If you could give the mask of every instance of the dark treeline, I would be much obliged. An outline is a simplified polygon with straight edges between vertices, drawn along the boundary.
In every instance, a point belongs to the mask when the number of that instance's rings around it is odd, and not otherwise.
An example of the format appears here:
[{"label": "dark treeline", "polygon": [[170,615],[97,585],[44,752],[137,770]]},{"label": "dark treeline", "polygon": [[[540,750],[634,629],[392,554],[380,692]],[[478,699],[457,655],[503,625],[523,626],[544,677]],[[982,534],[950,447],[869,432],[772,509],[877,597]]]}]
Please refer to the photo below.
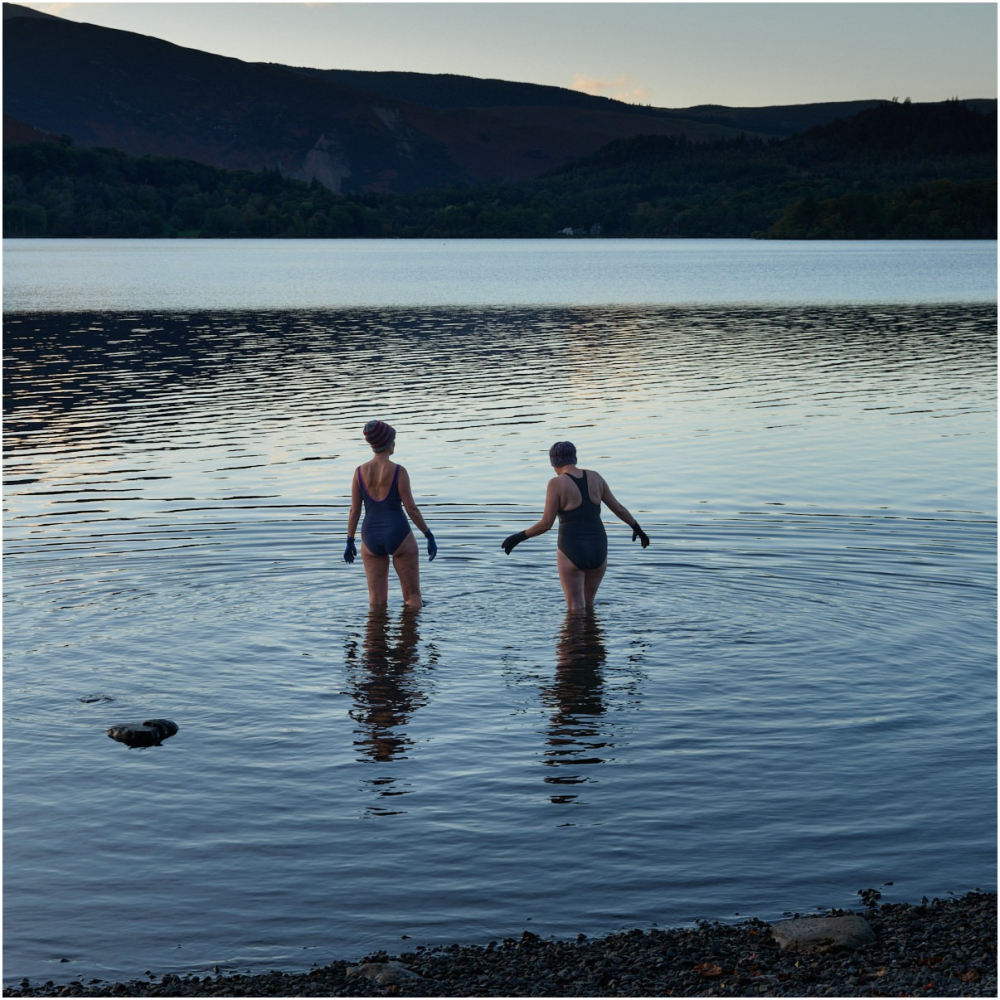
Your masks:
[{"label": "dark treeline", "polygon": [[116,150],[99,148],[79,150],[59,141],[4,146],[4,236],[99,237],[331,237],[383,235],[378,214],[359,200],[337,196],[315,182],[308,184],[283,178],[278,171],[224,171],[190,160],[161,157],[133,157]]},{"label": "dark treeline", "polygon": [[913,238],[996,238],[996,118],[953,101],[935,105],[886,104],[779,141],[745,137],[701,143],[673,137],[645,136],[613,142],[591,156],[533,181],[431,188],[404,196],[334,194],[320,185],[282,178],[278,172],[222,171],[191,161],[159,157],[132,157],[112,149],[76,149],[64,141],[6,145],[4,164],[4,235],[66,237],[361,237],[486,238],[597,235],[614,237]]}]

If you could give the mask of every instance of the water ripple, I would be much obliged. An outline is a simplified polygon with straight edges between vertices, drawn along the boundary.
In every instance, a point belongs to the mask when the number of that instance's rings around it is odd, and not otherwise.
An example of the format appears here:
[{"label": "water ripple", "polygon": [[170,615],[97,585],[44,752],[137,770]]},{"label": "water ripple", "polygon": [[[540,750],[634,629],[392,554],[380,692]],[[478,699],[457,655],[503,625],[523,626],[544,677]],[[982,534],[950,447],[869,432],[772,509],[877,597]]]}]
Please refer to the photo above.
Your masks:
[{"label": "water ripple", "polygon": [[[995,307],[907,307],[434,309],[9,315],[5,341],[5,772],[7,967],[11,974],[52,977],[68,955],[75,975],[254,964],[265,941],[268,967],[294,967],[333,935],[346,954],[390,946],[405,933],[425,944],[520,933],[600,933],[628,926],[852,902],[859,886],[894,880],[902,897],[982,886],[995,861],[993,816],[995,639]],[[369,615],[362,567],[341,562],[353,468],[366,457],[359,428],[374,415],[398,426],[398,451],[441,552],[421,569],[426,608]],[[642,523],[654,543],[642,551],[609,515],[609,573],[591,617],[566,616],[555,572],[555,532],[503,554],[500,539],[539,518],[548,476],[547,446],[568,436]],[[161,747],[132,751],[106,738],[110,724],[173,717],[181,730]]]}]

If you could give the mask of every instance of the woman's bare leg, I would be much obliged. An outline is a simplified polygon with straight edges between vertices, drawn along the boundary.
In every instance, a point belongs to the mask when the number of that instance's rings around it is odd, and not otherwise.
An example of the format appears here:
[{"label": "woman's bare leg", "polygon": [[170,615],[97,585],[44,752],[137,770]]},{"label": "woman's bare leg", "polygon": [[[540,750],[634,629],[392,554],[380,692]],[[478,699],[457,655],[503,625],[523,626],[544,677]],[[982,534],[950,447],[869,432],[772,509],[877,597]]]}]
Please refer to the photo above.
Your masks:
[{"label": "woman's bare leg", "polygon": [[606,572],[607,566],[606,560],[603,565],[596,569],[585,571],[584,596],[586,605],[588,608],[592,607],[595,601],[597,592]]},{"label": "woman's bare leg", "polygon": [[607,569],[607,563],[596,569],[583,571],[579,569],[561,550],[557,550],[557,563],[561,582],[568,610],[582,610],[593,605],[600,585]]},{"label": "woman's bare leg", "polygon": [[386,606],[388,602],[388,579],[390,560],[388,556],[378,556],[372,553],[362,541],[361,550],[362,558],[366,574],[369,592],[370,608],[381,608]]},{"label": "woman's bare leg", "polygon": [[393,564],[401,586],[404,603],[410,607],[418,608],[423,605],[419,579],[419,552],[415,536],[411,532],[393,554]]},{"label": "woman's bare leg", "polygon": [[583,610],[586,606],[584,589],[585,577],[585,572],[576,567],[572,562],[561,550],[557,550],[557,563],[560,580],[568,610]]}]

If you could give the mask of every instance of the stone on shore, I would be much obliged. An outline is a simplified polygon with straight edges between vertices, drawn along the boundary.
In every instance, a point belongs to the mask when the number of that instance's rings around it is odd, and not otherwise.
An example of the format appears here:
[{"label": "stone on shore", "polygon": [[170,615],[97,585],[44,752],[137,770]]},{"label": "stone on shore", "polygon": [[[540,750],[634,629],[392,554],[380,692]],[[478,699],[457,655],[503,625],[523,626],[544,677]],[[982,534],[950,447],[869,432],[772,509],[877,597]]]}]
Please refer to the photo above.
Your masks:
[{"label": "stone on shore", "polygon": [[837,916],[794,918],[771,925],[772,936],[783,950],[799,952],[825,952],[840,949],[850,950],[874,944],[876,939],[870,924],[863,917],[853,914]]},{"label": "stone on shore", "polygon": [[405,967],[402,963],[394,961],[386,962],[373,962],[347,968],[346,975],[348,979],[359,977],[370,979],[381,985],[389,985],[398,984],[411,980],[418,980],[423,978]]}]

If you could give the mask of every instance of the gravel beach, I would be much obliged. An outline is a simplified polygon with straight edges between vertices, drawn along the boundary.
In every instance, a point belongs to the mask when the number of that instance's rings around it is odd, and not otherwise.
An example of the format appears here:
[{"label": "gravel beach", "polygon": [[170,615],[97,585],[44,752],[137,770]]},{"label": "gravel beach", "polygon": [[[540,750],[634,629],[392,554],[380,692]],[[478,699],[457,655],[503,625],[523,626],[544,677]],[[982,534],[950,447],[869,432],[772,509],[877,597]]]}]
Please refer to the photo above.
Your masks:
[{"label": "gravel beach", "polygon": [[[693,928],[625,932],[592,939],[581,936],[573,941],[544,939],[526,931],[521,936],[479,945],[454,945],[397,954],[378,953],[314,968],[309,972],[205,976],[149,975],[144,979],[120,983],[93,980],[62,983],[23,983],[3,990],[3,996],[230,997],[375,996],[428,997],[578,997],[701,996],[996,997],[997,893],[972,892],[960,897],[910,903],[878,904],[878,893],[866,889],[856,913],[869,923],[876,941],[855,949],[799,953],[779,948],[767,923],[753,919],[736,924],[702,923]],[[827,915],[843,915],[849,911],[831,910]]]}]

